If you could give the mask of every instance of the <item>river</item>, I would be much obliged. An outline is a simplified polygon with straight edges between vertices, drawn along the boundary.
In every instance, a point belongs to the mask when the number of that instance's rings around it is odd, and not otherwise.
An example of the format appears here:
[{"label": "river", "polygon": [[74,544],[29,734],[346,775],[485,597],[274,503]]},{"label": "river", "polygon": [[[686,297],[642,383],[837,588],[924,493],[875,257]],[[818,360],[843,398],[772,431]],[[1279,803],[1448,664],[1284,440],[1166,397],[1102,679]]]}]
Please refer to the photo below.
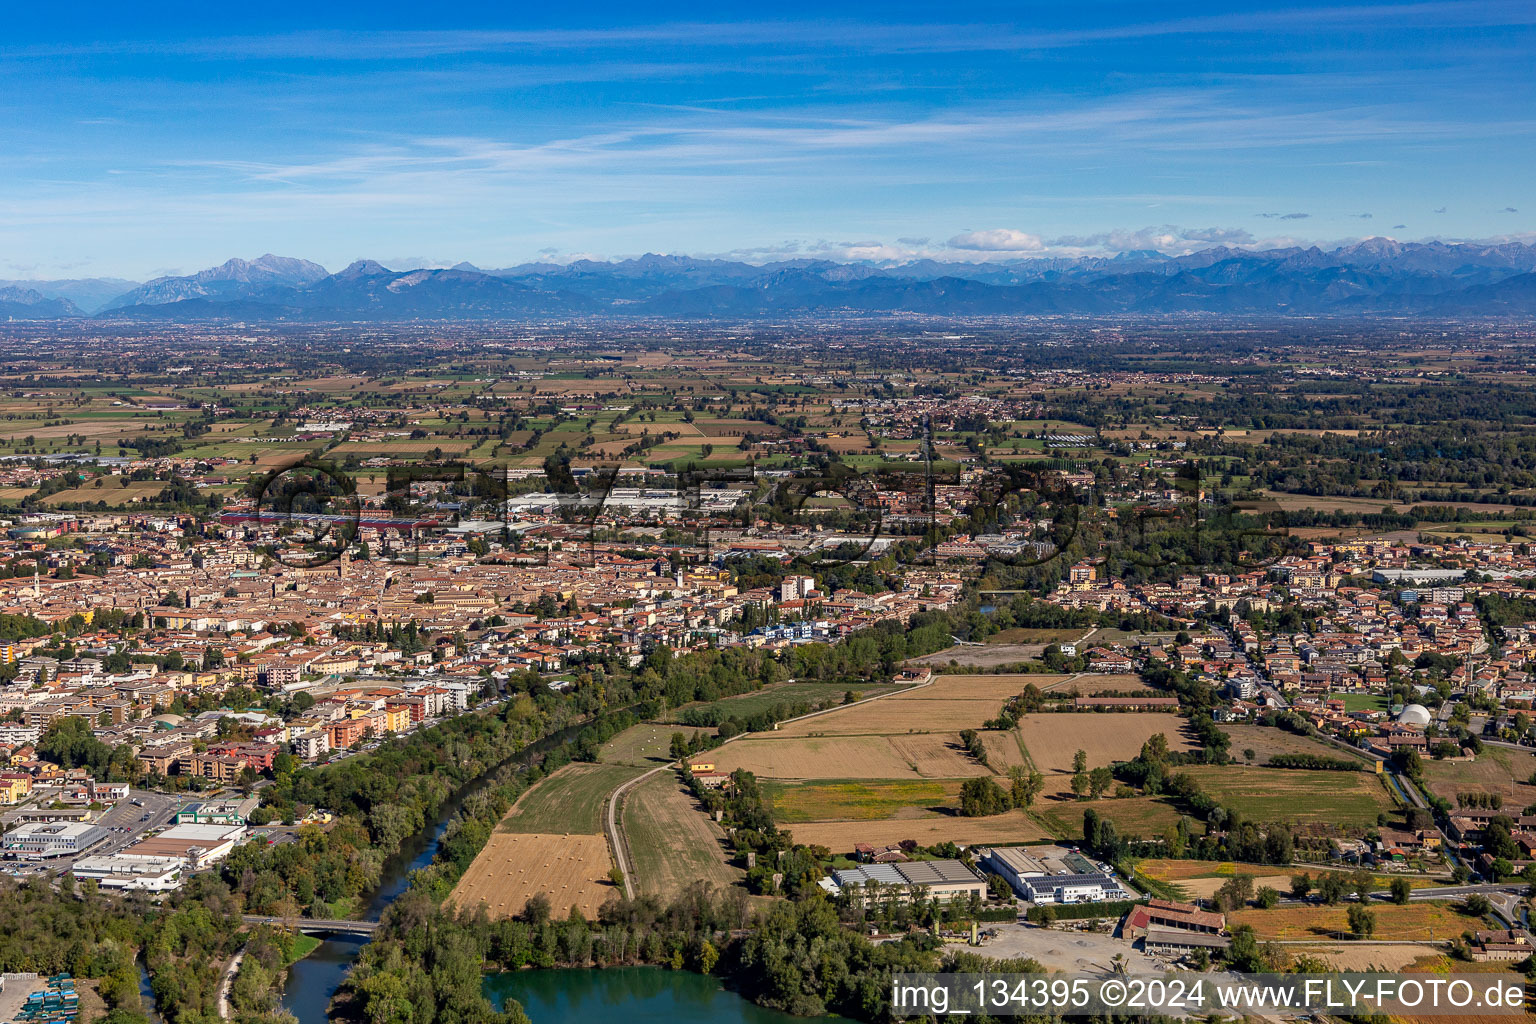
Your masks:
[{"label": "river", "polygon": [[[441,836],[466,799],[489,782],[491,775],[502,767],[517,761],[529,766],[555,748],[572,740],[592,722],[581,722],[533,742],[466,785],[442,806],[434,819],[406,841],[382,866],[380,883],[367,904],[362,917],[377,920],[382,912],[409,887],[411,873],[432,864]],[[328,935],[309,956],[291,966],[280,1004],[303,1024],[325,1024],[326,1009],[366,940],[355,936]]]},{"label": "river", "polygon": [[[499,1010],[509,998],[519,1001],[533,1024],[610,1024],[613,1020],[631,1024],[807,1024],[806,1019],[761,1007],[724,988],[717,979],[688,972],[649,967],[628,967],[597,970],[574,969],[530,970],[491,975],[484,980],[484,993]],[[815,1024],[854,1024],[842,1017],[815,1018]]]}]

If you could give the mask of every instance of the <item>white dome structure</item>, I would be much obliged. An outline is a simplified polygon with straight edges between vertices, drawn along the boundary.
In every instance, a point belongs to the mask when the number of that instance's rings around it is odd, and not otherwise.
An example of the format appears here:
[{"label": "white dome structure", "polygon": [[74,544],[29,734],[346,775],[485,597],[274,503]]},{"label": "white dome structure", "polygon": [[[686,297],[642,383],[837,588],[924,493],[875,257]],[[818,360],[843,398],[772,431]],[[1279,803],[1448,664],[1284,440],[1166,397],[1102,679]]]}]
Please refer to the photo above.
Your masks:
[{"label": "white dome structure", "polygon": [[1426,727],[1431,723],[1431,715],[1427,708],[1417,703],[1406,705],[1397,717],[1397,723],[1411,725]]}]

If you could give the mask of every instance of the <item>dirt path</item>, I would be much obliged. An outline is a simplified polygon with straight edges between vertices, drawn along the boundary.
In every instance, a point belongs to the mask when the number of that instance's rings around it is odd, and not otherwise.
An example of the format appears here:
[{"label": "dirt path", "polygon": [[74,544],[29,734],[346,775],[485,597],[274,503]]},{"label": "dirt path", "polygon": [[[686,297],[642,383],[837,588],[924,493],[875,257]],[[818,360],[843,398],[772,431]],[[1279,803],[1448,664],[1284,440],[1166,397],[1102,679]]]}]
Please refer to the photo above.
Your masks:
[{"label": "dirt path", "polygon": [[221,979],[217,1003],[217,1012],[221,1019],[231,1019],[232,1011],[229,1001],[229,995],[233,982],[239,971],[245,955],[245,951],[243,947],[232,959]]},{"label": "dirt path", "polygon": [[[607,801],[604,818],[604,825],[614,862],[622,873],[625,898],[633,899],[636,891],[633,884],[634,860],[621,824],[621,805],[625,795],[641,783],[662,772],[671,770],[675,765],[670,763],[650,770],[616,787]],[[859,705],[914,691],[933,684],[939,677],[935,674],[928,682],[889,693],[876,694],[854,703],[816,711],[783,721],[780,725],[806,720]],[[721,746],[754,734],[742,733],[722,741]]]}]

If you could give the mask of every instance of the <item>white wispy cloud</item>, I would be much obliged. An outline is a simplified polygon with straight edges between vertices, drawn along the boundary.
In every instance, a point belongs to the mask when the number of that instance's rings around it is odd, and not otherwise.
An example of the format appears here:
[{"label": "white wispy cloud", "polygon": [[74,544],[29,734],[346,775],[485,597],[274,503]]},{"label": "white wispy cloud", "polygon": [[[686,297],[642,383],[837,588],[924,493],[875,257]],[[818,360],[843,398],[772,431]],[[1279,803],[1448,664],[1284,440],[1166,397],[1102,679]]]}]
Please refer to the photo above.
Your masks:
[{"label": "white wispy cloud", "polygon": [[999,228],[964,232],[949,239],[948,246],[957,249],[990,252],[1039,252],[1045,248],[1043,240],[1037,235],[1013,229]]}]

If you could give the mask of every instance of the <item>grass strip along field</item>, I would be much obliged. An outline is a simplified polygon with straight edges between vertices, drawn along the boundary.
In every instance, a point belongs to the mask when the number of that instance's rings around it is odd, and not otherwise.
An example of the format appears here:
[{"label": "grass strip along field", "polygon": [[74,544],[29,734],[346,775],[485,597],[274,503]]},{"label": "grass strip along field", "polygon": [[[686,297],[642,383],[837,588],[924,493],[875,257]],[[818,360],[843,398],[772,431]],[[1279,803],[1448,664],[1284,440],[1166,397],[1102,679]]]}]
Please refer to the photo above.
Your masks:
[{"label": "grass strip along field", "polygon": [[631,883],[638,894],[655,894],[668,901],[693,883],[702,882],[712,887],[728,886],[740,882],[745,873],[729,863],[722,830],[705,814],[677,776],[671,771],[659,773],[634,787],[623,799],[622,821],[635,876]]}]

